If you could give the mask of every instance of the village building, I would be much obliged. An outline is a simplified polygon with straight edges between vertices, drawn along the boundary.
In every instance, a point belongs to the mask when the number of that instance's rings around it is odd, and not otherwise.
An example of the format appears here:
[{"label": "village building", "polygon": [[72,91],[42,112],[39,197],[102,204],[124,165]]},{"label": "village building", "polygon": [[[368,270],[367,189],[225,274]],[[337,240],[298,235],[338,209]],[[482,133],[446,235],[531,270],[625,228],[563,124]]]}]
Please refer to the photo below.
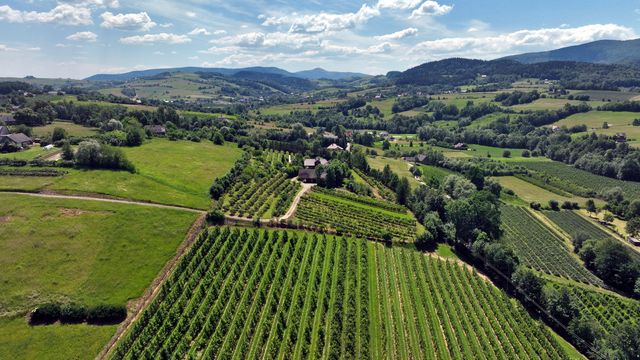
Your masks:
[{"label": "village building", "polygon": [[304,168],[309,169],[315,169],[317,166],[329,164],[327,160],[323,158],[317,157],[318,158],[309,159],[305,159],[304,162]]},{"label": "village building", "polygon": [[25,149],[33,145],[34,141],[23,133],[18,133],[14,134],[0,135],[0,146],[3,146],[7,144],[12,144],[16,146],[21,149]]},{"label": "village building", "polygon": [[344,148],[343,148],[335,143],[333,143],[327,147],[327,150],[334,151],[344,151]]},{"label": "village building", "polygon": [[0,123],[3,123],[7,125],[12,125],[16,124],[16,120],[15,119],[12,115],[8,114],[0,114]]},{"label": "village building", "polygon": [[318,179],[316,168],[320,166],[328,164],[327,160],[323,158],[318,157],[313,159],[304,159],[304,168],[299,170],[298,175],[298,180],[304,183],[317,183],[319,179],[326,179],[327,173],[325,172],[322,173]]},{"label": "village building", "polygon": [[144,129],[149,131],[152,135],[157,136],[165,136],[166,134],[166,129],[164,126],[160,125],[148,125],[144,127]]},{"label": "village building", "polygon": [[458,143],[454,145],[454,149],[458,149],[458,150],[467,148],[465,143]]},{"label": "village building", "polygon": [[616,133],[613,138],[616,142],[623,143],[627,141],[627,138],[626,133]]}]

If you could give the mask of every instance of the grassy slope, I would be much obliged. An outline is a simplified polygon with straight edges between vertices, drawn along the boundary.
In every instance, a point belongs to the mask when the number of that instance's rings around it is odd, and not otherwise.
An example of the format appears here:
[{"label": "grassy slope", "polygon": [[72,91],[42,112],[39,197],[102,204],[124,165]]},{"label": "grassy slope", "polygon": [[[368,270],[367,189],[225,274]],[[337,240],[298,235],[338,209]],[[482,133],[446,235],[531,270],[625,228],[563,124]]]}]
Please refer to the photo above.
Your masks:
[{"label": "grassy slope", "polygon": [[43,155],[51,154],[61,150],[59,149],[54,149],[46,151],[38,145],[34,145],[34,146],[26,150],[18,152],[12,153],[0,153],[0,158],[8,158],[25,160],[29,160],[33,159],[38,156]]},{"label": "grassy slope", "polygon": [[[175,251],[195,218],[194,214],[180,211],[72,200],[42,199],[16,195],[0,194],[0,217],[5,221],[0,228],[0,266],[3,270],[0,291],[3,295],[0,301],[0,312],[11,311],[21,313],[40,303],[55,299],[76,301],[88,304],[107,303],[121,304],[140,296]],[[22,316],[15,317],[0,317],[0,359],[45,358],[60,359],[89,358],[98,352],[115,331],[115,326],[99,327],[86,325],[29,327]]]},{"label": "grassy slope", "polygon": [[35,127],[33,128],[33,132],[34,136],[45,136],[48,134],[52,134],[55,128],[62,128],[66,131],[69,136],[76,137],[86,137],[98,134],[98,129],[79,125],[70,122],[56,121],[51,124],[45,125],[47,126]]},{"label": "grassy slope", "polygon": [[583,206],[587,199],[577,196],[567,197],[556,194],[525,181],[515,177],[506,176],[508,177],[497,177],[493,179],[498,180],[503,187],[513,190],[518,197],[527,202],[538,202],[546,206],[549,200],[556,200],[560,202],[567,201],[577,202]]},{"label": "grassy slope", "polygon": [[138,170],[136,174],[120,171],[67,169],[69,174],[60,178],[42,178],[0,177],[0,189],[20,189],[33,191],[44,187],[55,190],[104,194],[124,198],[205,209],[209,207],[208,189],[214,179],[226,173],[241,155],[241,150],[231,143],[219,147],[209,142],[196,143],[184,141],[172,142],[162,139],[155,139],[139,147],[131,148],[122,148]]},{"label": "grassy slope", "polygon": [[382,171],[386,165],[389,165],[392,171],[402,178],[407,178],[412,189],[418,188],[419,184],[417,180],[416,180],[409,170],[409,163],[401,159],[386,158],[378,156],[379,157],[368,157],[367,160],[370,166],[378,170]]}]

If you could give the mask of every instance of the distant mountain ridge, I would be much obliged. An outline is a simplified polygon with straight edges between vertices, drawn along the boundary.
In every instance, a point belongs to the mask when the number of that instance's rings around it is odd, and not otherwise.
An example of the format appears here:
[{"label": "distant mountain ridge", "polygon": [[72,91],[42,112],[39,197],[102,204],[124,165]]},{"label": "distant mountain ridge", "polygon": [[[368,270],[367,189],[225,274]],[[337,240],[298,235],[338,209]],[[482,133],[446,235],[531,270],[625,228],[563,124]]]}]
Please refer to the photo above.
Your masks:
[{"label": "distant mountain ridge", "polygon": [[520,54],[506,57],[501,59],[512,60],[527,64],[539,63],[553,61],[571,61],[592,63],[599,64],[611,64],[640,65],[640,39],[623,41],[615,40],[602,40],[574,46],[567,47],[549,51]]},{"label": "distant mountain ridge", "polygon": [[205,73],[215,73],[227,76],[235,76],[240,73],[255,73],[275,75],[311,80],[327,79],[330,80],[339,80],[355,78],[365,78],[371,76],[366,74],[349,72],[338,72],[328,71],[321,68],[317,68],[310,70],[295,72],[291,72],[275,67],[250,67],[233,69],[229,68],[186,67],[178,67],[176,68],[169,68],[142,70],[118,74],[97,74],[85,79],[91,81],[127,81],[132,79],[149,77],[168,72],[171,73],[177,72],[194,73],[198,72]]}]

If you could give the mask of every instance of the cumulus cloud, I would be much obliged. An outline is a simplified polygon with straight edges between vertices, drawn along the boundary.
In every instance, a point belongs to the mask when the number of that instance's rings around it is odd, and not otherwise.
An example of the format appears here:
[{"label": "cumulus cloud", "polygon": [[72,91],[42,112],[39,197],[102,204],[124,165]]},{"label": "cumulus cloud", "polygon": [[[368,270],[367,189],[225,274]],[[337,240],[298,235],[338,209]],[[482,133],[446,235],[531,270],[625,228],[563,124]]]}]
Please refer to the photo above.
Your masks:
[{"label": "cumulus cloud", "polygon": [[534,30],[524,30],[488,37],[467,37],[447,38],[422,42],[418,44],[412,49],[411,53],[434,57],[453,56],[461,56],[487,58],[504,55],[510,52],[521,51],[537,51],[589,42],[604,39],[612,39],[625,40],[632,39],[637,37],[633,29],[615,24],[594,24],[572,28],[546,28]]},{"label": "cumulus cloud", "polygon": [[98,35],[94,33],[89,31],[84,31],[86,32],[78,32],[73,34],[66,37],[67,40],[78,41],[96,42]]},{"label": "cumulus cloud", "polygon": [[13,51],[17,50],[16,49],[6,46],[8,45],[0,44],[0,52]]},{"label": "cumulus cloud", "polygon": [[395,40],[402,39],[407,37],[416,35],[418,33],[418,29],[416,28],[408,28],[403,30],[402,30],[392,33],[375,37],[375,39],[380,40],[386,41],[391,40]]},{"label": "cumulus cloud", "polygon": [[280,46],[298,49],[307,45],[319,45],[319,37],[315,35],[297,33],[281,32],[266,33],[258,32],[251,32],[225,37],[211,41],[213,44],[226,46],[249,47],[275,47]]},{"label": "cumulus cloud", "polygon": [[377,4],[377,8],[404,9],[412,9],[416,7],[420,4],[422,0],[379,0]]},{"label": "cumulus cloud", "polygon": [[203,28],[195,28],[188,34],[191,35],[203,35],[208,36],[212,34],[207,30],[208,29]]},{"label": "cumulus cloud", "polygon": [[321,43],[321,48],[324,53],[336,54],[341,55],[357,55],[378,54],[385,53],[391,51],[393,47],[392,43],[386,42],[371,46],[367,48],[361,48],[353,46],[336,45],[329,41],[327,39]]},{"label": "cumulus cloud", "polygon": [[75,6],[68,4],[59,4],[54,8],[46,12],[26,11],[16,10],[7,5],[0,6],[0,21],[6,21],[12,23],[53,23],[76,26],[83,25],[89,25],[93,23],[91,16],[91,10],[86,7]]},{"label": "cumulus cloud", "polygon": [[169,33],[161,33],[157,34],[149,34],[120,38],[120,43],[129,45],[144,44],[165,43],[168,44],[183,44],[191,42],[191,39],[186,35],[180,35]]},{"label": "cumulus cloud", "polygon": [[375,7],[371,7],[365,4],[356,12],[337,14],[326,13],[324,12],[318,14],[304,15],[293,14],[284,16],[266,17],[262,24],[266,26],[281,25],[290,25],[289,32],[302,32],[315,33],[331,31],[337,31],[351,28],[365,23],[369,20],[380,15],[380,11]]},{"label": "cumulus cloud", "polygon": [[218,35],[216,36],[222,35],[226,35],[227,33],[227,31],[225,30],[217,30],[213,32],[213,35]]},{"label": "cumulus cloud", "polygon": [[440,16],[444,15],[448,13],[453,9],[453,5],[449,5],[439,4],[438,2],[431,0],[427,0],[420,5],[417,9],[413,10],[412,14],[411,14],[410,18],[413,19],[419,18],[425,16]]},{"label": "cumulus cloud", "polygon": [[134,31],[148,31],[157,25],[149,16],[146,12],[122,14],[114,14],[110,12],[106,12],[101,15],[103,21],[101,26],[105,28]]},{"label": "cumulus cloud", "polygon": [[92,6],[97,7],[103,7],[118,8],[120,5],[119,0],[66,0],[64,1],[58,1],[61,3],[65,3],[79,6],[84,7],[88,7]]}]

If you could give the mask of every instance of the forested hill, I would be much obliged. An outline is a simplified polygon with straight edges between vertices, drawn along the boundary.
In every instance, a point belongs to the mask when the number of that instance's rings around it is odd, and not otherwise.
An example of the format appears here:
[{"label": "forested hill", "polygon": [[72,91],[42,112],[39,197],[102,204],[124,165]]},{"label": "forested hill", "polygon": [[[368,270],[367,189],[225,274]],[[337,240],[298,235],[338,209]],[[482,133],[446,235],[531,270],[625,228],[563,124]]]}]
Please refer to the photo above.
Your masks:
[{"label": "forested hill", "polygon": [[423,64],[400,73],[391,73],[387,75],[396,83],[402,85],[433,85],[458,86],[472,84],[511,82],[524,78],[533,78],[557,80],[564,86],[576,89],[605,89],[614,90],[620,87],[631,87],[640,86],[640,67],[628,65],[611,65],[564,61],[555,61],[532,64],[525,64],[512,60],[504,59],[489,61],[452,58]]},{"label": "forested hill", "polygon": [[528,64],[552,61],[574,61],[604,64],[629,64],[640,65],[640,39],[624,41],[610,40],[603,40],[544,52],[528,53],[511,56],[504,58]]}]

